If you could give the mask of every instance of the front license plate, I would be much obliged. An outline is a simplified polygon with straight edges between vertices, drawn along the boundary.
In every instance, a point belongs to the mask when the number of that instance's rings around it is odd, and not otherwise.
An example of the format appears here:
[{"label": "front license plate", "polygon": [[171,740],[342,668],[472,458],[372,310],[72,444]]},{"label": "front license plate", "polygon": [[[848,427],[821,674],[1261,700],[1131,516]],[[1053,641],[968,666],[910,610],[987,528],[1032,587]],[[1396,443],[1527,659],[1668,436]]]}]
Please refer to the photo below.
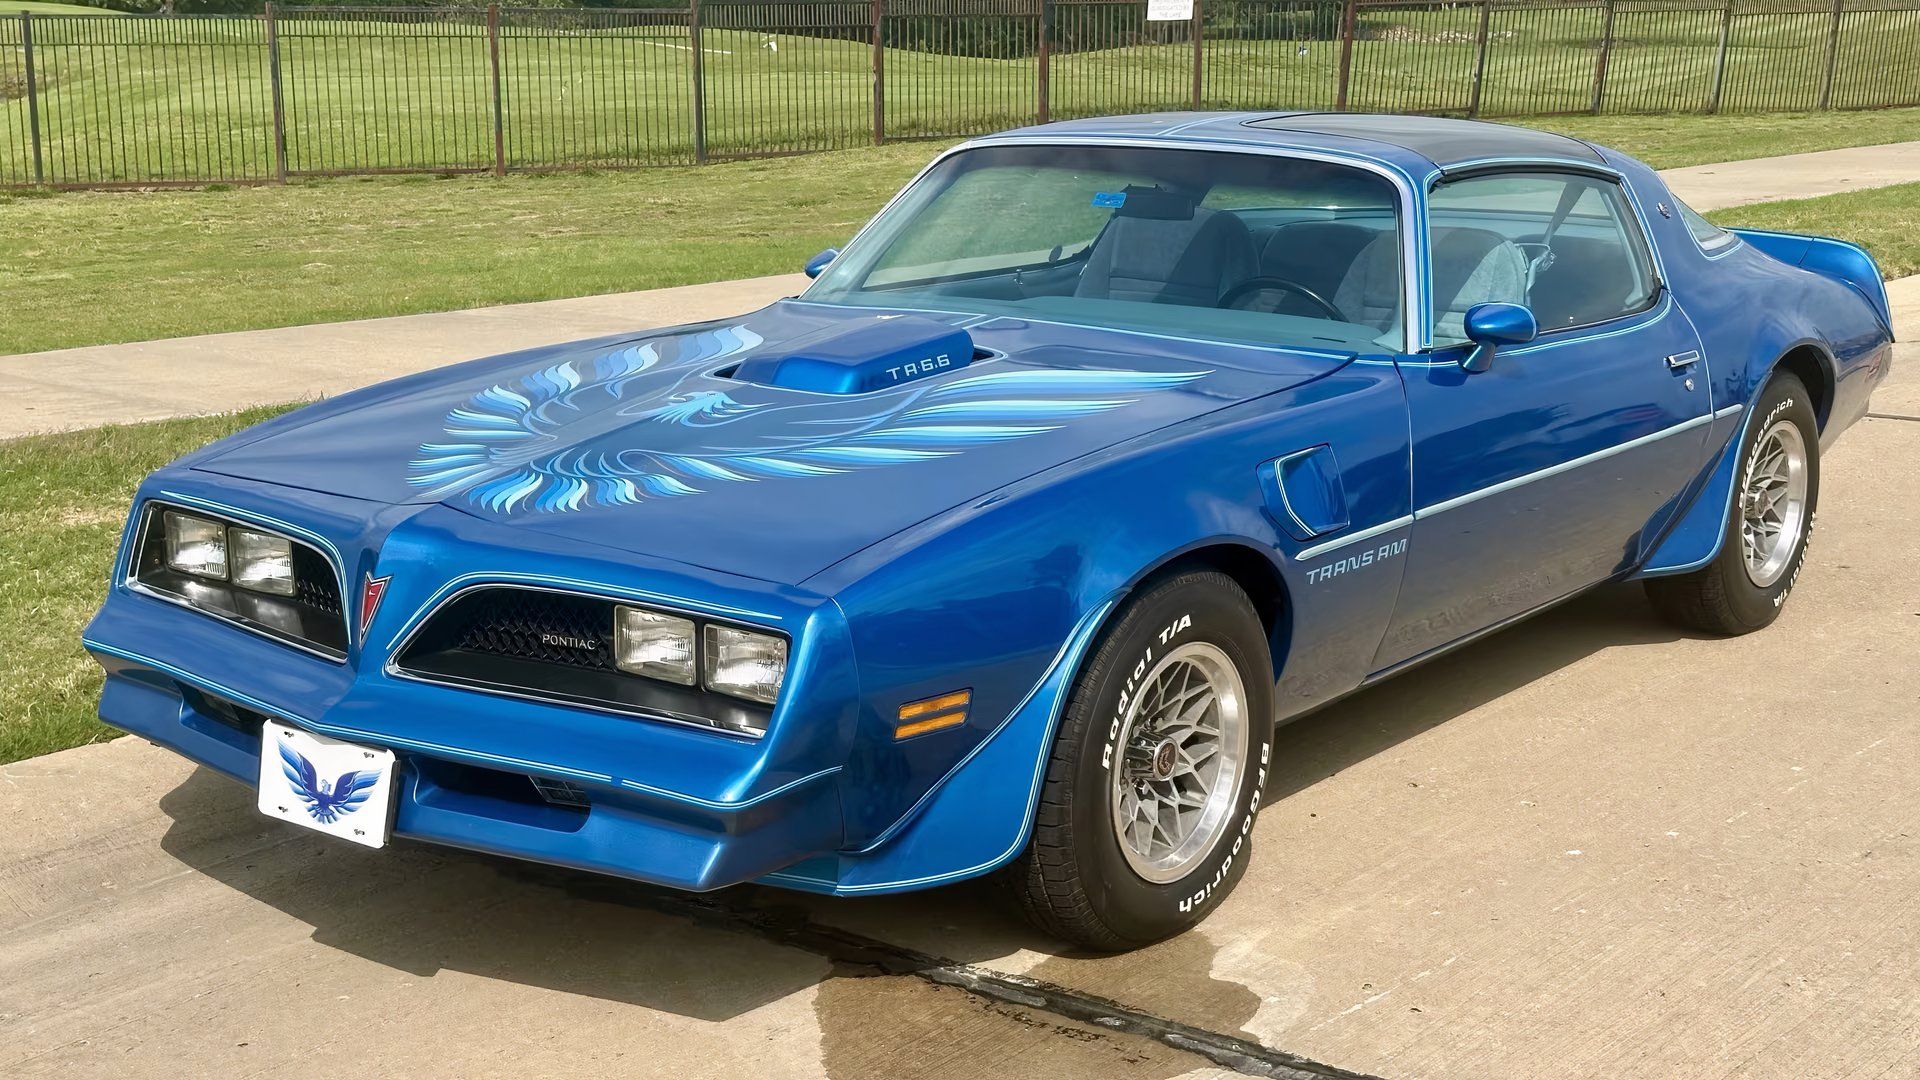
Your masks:
[{"label": "front license plate", "polygon": [[364,746],[306,732],[272,720],[263,723],[258,805],[263,813],[365,846],[380,848],[387,843],[393,806],[395,755],[389,750]]}]

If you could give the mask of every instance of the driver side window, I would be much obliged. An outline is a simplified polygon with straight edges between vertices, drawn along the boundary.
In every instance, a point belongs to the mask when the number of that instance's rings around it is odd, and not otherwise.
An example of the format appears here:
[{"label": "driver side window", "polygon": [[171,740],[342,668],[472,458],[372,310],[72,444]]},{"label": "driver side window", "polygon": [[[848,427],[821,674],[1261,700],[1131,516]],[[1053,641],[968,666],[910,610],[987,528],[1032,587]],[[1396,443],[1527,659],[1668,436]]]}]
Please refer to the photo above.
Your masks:
[{"label": "driver side window", "polygon": [[1618,184],[1601,178],[1570,173],[1537,172],[1486,175],[1443,184],[1430,197],[1432,287],[1431,328],[1435,346],[1463,343],[1465,311],[1479,303],[1502,302],[1529,306],[1542,332],[1594,324],[1646,309],[1658,291],[1648,249]]}]

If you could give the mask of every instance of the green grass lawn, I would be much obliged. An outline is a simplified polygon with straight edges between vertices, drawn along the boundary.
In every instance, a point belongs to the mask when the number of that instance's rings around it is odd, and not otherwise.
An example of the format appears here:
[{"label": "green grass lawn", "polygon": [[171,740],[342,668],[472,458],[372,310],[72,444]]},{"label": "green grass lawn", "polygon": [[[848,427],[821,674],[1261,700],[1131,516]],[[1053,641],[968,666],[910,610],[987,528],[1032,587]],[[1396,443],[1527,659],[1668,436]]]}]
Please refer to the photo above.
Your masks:
[{"label": "green grass lawn", "polygon": [[1786,232],[1833,236],[1864,245],[1874,256],[1884,277],[1891,280],[1920,273],[1920,182],[1815,198],[1748,205],[1707,214],[1710,219],[1723,226],[1748,227]]},{"label": "green grass lawn", "polygon": [[[86,193],[0,193],[0,355],[73,346],[442,310],[675,285],[792,271],[816,250],[841,243],[944,143],[915,142],[779,159],[620,172],[442,178],[429,176],[338,179],[253,188]],[[1623,118],[1554,118],[1542,125],[1611,143],[1665,167],[1764,154],[1920,138],[1920,109],[1811,116]],[[1882,245],[1902,242],[1890,233],[1874,237]]]},{"label": "green grass lawn", "polygon": [[93,718],[102,676],[78,644],[79,631],[100,601],[133,487],[146,473],[189,450],[282,410],[264,409],[228,416],[163,422],[0,442],[0,504],[12,508],[0,518],[0,631],[8,635],[0,675],[0,763],[111,737],[113,733]]},{"label": "green grass lawn", "polygon": [[15,15],[23,11],[37,15],[103,15],[112,13],[104,9],[73,3],[62,3],[55,0],[0,0],[0,16]]},{"label": "green grass lawn", "polygon": [[0,197],[0,355],[76,345],[462,308],[791,272],[819,249],[843,242],[934,150],[925,144],[909,144],[868,150],[675,169],[506,178],[367,178],[215,191],[116,192]]},{"label": "green grass lawn", "polygon": [[[279,411],[264,408],[236,415],[168,421],[0,442],[0,505],[16,509],[0,517],[0,640],[7,641],[0,683],[0,763],[108,737],[112,733],[92,719],[101,676],[77,643],[80,629],[99,602],[131,492],[144,474],[177,455]],[[1920,183],[1792,202],[1741,207],[1712,215],[1719,223],[1854,237],[1872,248],[1891,277],[1920,271]]]},{"label": "green grass lawn", "polygon": [[1568,116],[1529,121],[1537,126],[1618,148],[1660,169],[1833,149],[1920,140],[1920,108],[1837,113],[1770,113],[1736,116]]}]

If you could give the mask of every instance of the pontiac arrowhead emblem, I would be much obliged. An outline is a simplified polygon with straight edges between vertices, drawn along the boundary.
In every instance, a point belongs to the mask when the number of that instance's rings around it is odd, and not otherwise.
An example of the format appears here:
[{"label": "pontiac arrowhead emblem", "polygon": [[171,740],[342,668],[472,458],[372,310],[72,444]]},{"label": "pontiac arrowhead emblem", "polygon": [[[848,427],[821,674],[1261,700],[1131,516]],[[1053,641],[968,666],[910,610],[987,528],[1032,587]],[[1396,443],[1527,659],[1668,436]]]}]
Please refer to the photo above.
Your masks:
[{"label": "pontiac arrowhead emblem", "polygon": [[364,580],[360,608],[359,633],[363,641],[390,582],[391,575],[375,578],[369,572]]}]

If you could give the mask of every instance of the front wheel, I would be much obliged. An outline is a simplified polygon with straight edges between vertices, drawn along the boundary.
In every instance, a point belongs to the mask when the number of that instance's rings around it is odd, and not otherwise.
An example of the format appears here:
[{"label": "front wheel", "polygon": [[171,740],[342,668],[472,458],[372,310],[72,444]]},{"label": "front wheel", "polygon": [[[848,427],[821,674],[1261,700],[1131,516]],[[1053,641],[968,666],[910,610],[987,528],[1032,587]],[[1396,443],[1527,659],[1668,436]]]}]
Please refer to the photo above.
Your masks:
[{"label": "front wheel", "polygon": [[1145,589],[1119,613],[1074,685],[1050,754],[1031,842],[1009,872],[1026,914],[1043,930],[1069,941],[1106,951],[1136,947],[1173,935],[1199,922],[1238,881],[1250,856],[1251,829],[1265,783],[1273,731],[1271,657],[1264,628],[1244,593],[1223,573],[1203,571],[1172,576]]},{"label": "front wheel", "polygon": [[1761,629],[1776,619],[1800,573],[1811,534],[1819,490],[1819,448],[1817,422],[1804,385],[1790,373],[1776,375],[1759,399],[1740,450],[1734,491],[1719,555],[1704,568],[1689,574],[1647,580],[1646,589],[1652,601],[1665,617],[1681,626],[1713,634],[1738,635]]}]

